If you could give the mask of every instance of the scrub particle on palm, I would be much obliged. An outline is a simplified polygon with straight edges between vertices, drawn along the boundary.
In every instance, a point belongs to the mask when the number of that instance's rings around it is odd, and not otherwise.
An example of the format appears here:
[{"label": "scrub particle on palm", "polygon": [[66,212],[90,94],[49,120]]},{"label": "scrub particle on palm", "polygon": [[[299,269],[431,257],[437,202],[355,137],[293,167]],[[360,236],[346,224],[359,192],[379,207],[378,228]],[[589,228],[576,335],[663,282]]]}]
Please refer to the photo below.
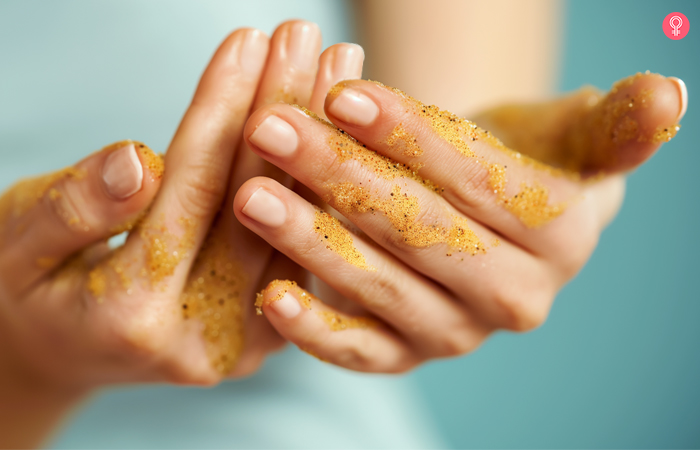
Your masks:
[{"label": "scrub particle on palm", "polygon": [[368,271],[376,271],[375,267],[368,265],[364,256],[355,246],[351,233],[343,225],[338,219],[323,211],[317,210],[315,214],[314,230],[324,241],[326,248],[341,256],[347,262],[361,269]]},{"label": "scrub particle on palm", "polygon": [[316,313],[329,327],[333,331],[341,331],[349,329],[366,329],[376,327],[378,323],[374,320],[366,317],[353,317],[347,316],[331,311],[320,311]]},{"label": "scrub particle on palm", "polygon": [[140,273],[149,279],[154,285],[173,275],[176,268],[194,245],[194,223],[188,219],[179,219],[179,225],[182,230],[177,236],[163,223],[142,223],[139,227],[140,237],[144,243],[145,259],[145,266]]},{"label": "scrub particle on palm", "polygon": [[213,368],[223,375],[230,373],[234,368],[244,348],[244,318],[245,308],[242,302],[242,294],[247,284],[247,277],[240,263],[232,257],[230,248],[226,243],[207,238],[197,257],[180,298],[183,319],[197,320],[203,324],[202,333],[207,355]]},{"label": "scrub particle on palm", "polygon": [[372,213],[381,212],[386,216],[394,229],[399,233],[404,244],[414,247],[423,248],[442,243],[447,244],[449,251],[446,255],[451,256],[453,252],[463,252],[473,255],[486,252],[486,247],[479,238],[469,227],[466,219],[456,215],[451,216],[451,223],[448,227],[441,224],[425,224],[418,219],[421,211],[417,197],[402,192],[400,186],[394,186],[388,199],[381,198],[367,188],[355,186],[351,183],[342,183],[332,186],[331,191],[332,206],[345,215],[349,215],[353,213]]}]

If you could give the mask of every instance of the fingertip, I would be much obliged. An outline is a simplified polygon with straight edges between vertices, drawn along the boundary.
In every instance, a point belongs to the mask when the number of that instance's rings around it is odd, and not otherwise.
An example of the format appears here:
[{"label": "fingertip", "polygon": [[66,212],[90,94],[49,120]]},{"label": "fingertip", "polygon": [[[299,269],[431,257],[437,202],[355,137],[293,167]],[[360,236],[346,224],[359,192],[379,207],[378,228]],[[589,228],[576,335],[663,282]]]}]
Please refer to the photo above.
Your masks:
[{"label": "fingertip", "polygon": [[668,77],[668,80],[675,84],[678,91],[681,106],[680,107],[680,111],[677,120],[680,121],[686,113],[687,109],[688,99],[688,95],[687,88],[683,80],[679,78],[675,77]]},{"label": "fingertip", "polygon": [[304,310],[311,309],[311,295],[306,291],[298,286],[296,282],[288,280],[273,280],[261,293],[257,294],[255,305],[257,313],[260,315],[264,312],[268,317],[271,315],[275,318],[286,320],[290,320],[296,318]]}]

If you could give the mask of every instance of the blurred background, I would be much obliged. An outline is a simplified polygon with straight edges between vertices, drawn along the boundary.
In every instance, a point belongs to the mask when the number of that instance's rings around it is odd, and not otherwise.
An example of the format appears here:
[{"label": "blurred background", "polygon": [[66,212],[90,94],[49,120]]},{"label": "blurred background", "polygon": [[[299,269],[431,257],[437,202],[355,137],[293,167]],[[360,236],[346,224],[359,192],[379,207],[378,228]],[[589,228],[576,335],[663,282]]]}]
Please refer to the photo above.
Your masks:
[{"label": "blurred background", "polygon": [[[615,80],[646,69],[682,78],[687,83],[691,103],[678,136],[629,178],[628,195],[620,215],[603,235],[597,251],[579,276],[561,292],[544,327],[525,335],[498,334],[470,357],[432,363],[410,374],[402,382],[418,385],[420,396],[448,445],[457,448],[557,447],[600,448],[700,447],[700,295],[697,289],[700,218],[696,172],[700,164],[700,120],[695,93],[700,89],[700,1],[606,0],[566,1],[563,26],[562,63],[558,87],[563,92],[589,83],[606,90]],[[146,142],[156,150],[165,149],[190,98],[199,75],[220,39],[236,26],[254,26],[270,32],[285,18],[299,17],[319,23],[324,34],[324,46],[354,40],[349,3],[319,1],[268,1],[262,6],[243,11],[244,2],[178,2],[163,15],[165,2],[4,2],[0,3],[0,188],[20,177],[70,164],[89,151],[126,136]],[[671,41],[662,32],[662,19],[673,11],[683,12],[690,21],[690,33],[682,41]],[[105,22],[85,19],[104,16]]]}]

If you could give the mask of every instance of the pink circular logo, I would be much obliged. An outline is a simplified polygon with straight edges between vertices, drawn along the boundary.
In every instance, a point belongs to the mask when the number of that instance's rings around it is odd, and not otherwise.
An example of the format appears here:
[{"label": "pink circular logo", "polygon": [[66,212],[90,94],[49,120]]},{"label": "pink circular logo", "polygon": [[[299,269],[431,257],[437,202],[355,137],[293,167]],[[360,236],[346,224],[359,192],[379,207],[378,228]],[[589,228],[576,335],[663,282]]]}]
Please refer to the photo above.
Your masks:
[{"label": "pink circular logo", "polygon": [[684,38],[688,34],[689,28],[689,22],[687,18],[684,14],[677,12],[673,12],[666,16],[663,22],[663,31],[667,37],[673,40],[679,40]]}]

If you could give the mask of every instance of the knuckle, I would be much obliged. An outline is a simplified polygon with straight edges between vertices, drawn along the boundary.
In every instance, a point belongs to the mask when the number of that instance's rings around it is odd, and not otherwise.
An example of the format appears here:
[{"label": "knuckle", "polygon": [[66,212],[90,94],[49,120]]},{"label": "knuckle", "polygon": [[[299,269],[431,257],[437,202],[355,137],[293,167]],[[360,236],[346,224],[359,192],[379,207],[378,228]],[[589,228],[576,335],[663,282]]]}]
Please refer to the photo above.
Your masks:
[{"label": "knuckle", "polygon": [[205,218],[211,215],[215,209],[219,206],[223,199],[225,192],[225,184],[217,174],[220,169],[212,167],[210,164],[201,164],[188,167],[189,172],[177,186],[177,197],[184,212],[190,216],[196,218]]},{"label": "knuckle", "polygon": [[543,289],[537,289],[524,294],[520,292],[516,294],[510,291],[504,291],[498,292],[494,295],[493,299],[501,314],[501,326],[505,329],[517,332],[525,332],[533,330],[542,325],[546,320],[551,302],[552,296]]},{"label": "knuckle", "polygon": [[166,345],[165,334],[156,320],[150,320],[141,315],[125,319],[112,324],[112,332],[114,340],[118,350],[137,359],[143,359],[147,360],[155,358],[162,353]]},{"label": "knuckle", "polygon": [[348,343],[336,356],[336,362],[340,365],[349,369],[367,372],[371,372],[373,367],[377,365],[377,362],[373,356],[375,354],[374,349],[375,345],[369,334],[363,333],[360,338]]},{"label": "knuckle", "polygon": [[491,184],[491,178],[489,172],[483,168],[480,164],[470,164],[455,182],[456,187],[452,188],[446,187],[446,196],[450,197],[450,201],[454,204],[457,209],[461,211],[477,209],[481,209],[492,203],[493,191]]},{"label": "knuckle", "polygon": [[396,269],[392,267],[388,267],[373,273],[366,282],[361,283],[357,286],[359,298],[364,299],[363,303],[384,309],[389,308],[402,310],[402,314],[406,314],[405,308],[406,304],[403,300],[406,294],[402,285],[395,281],[400,278],[393,276],[392,271]]},{"label": "knuckle", "polygon": [[597,246],[599,239],[598,233],[591,229],[589,229],[577,236],[575,244],[571,246],[572,250],[568,254],[562,267],[567,278],[575,276],[588,260]]},{"label": "knuckle", "polygon": [[84,197],[81,193],[77,191],[76,186],[64,181],[55,185],[48,190],[43,199],[44,204],[46,208],[53,216],[53,222],[59,222],[73,234],[87,234],[92,228],[98,224],[96,219],[89,213],[89,209],[78,207],[81,205],[87,205],[90,203],[79,197]]},{"label": "knuckle", "polygon": [[475,339],[473,333],[469,329],[461,328],[443,334],[440,341],[440,346],[437,351],[439,356],[444,357],[452,357],[465,355],[476,350],[482,341],[482,339]]}]

